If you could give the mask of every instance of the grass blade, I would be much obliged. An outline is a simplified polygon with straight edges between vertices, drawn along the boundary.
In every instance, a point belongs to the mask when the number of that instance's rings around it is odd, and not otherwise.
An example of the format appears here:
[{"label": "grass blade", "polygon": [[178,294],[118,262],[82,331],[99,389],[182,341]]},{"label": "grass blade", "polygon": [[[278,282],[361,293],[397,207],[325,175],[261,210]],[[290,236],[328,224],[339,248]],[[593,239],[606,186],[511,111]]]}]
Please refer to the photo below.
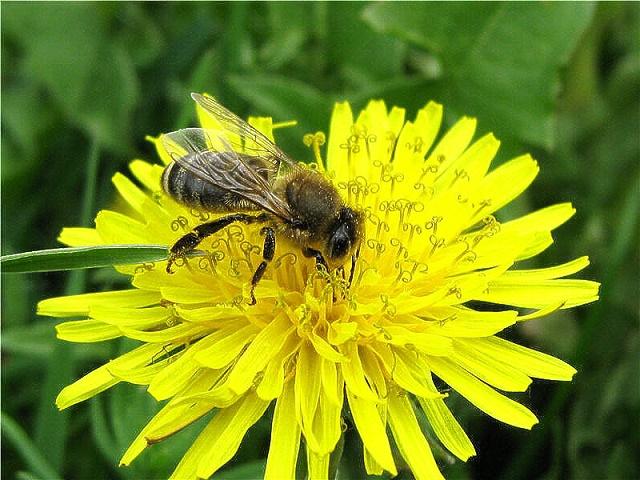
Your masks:
[{"label": "grass blade", "polygon": [[130,245],[113,245],[51,249],[7,255],[0,257],[0,270],[4,273],[23,273],[82,269],[149,262],[167,259],[167,247],[162,245],[142,245],[132,244]]},{"label": "grass blade", "polygon": [[35,446],[26,433],[16,421],[2,411],[0,419],[2,435],[15,449],[25,462],[26,466],[39,477],[53,480],[61,478],[55,470],[51,466],[44,456]]}]

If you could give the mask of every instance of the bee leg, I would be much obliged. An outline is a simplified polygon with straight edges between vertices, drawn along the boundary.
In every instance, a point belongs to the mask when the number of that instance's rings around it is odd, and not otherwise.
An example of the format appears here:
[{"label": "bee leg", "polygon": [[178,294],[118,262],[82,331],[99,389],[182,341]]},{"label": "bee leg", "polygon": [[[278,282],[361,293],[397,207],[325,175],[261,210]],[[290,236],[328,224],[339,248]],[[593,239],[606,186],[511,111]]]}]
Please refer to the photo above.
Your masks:
[{"label": "bee leg", "polygon": [[315,258],[316,262],[316,266],[320,265],[324,266],[328,273],[329,270],[328,265],[325,260],[320,251],[307,247],[302,250],[303,255],[308,258]]},{"label": "bee leg", "polygon": [[269,220],[268,214],[250,215],[241,213],[237,213],[222,217],[210,222],[204,223],[197,226],[189,233],[178,239],[170,249],[166,269],[167,273],[173,273],[171,266],[175,263],[176,259],[183,257],[193,250],[203,240],[207,237],[214,234],[220,230],[235,222],[240,222],[248,224],[255,223],[263,223]]},{"label": "bee leg", "polygon": [[351,256],[351,268],[349,276],[348,285],[350,287],[352,283],[354,277],[356,265],[356,262],[359,257],[360,251],[360,247],[358,247],[354,255]]},{"label": "bee leg", "polygon": [[263,227],[260,232],[261,234],[265,236],[262,255],[263,255],[263,260],[259,265],[252,278],[250,295],[251,299],[250,305],[255,305],[256,303],[254,292],[256,286],[262,277],[266,269],[269,262],[273,259],[275,251],[276,242],[274,229],[270,227]]}]

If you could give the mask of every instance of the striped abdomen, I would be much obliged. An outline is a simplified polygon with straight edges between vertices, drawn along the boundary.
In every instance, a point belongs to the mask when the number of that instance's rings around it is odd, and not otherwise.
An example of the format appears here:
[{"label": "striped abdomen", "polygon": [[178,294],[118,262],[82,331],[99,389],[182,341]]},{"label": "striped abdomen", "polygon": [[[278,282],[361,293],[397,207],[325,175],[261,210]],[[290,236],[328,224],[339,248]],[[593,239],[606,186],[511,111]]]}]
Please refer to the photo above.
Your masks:
[{"label": "striped abdomen", "polygon": [[221,212],[253,211],[259,209],[256,205],[236,194],[204,181],[173,161],[165,169],[162,176],[162,187],[165,192],[178,202],[191,207],[204,209],[208,211]]}]

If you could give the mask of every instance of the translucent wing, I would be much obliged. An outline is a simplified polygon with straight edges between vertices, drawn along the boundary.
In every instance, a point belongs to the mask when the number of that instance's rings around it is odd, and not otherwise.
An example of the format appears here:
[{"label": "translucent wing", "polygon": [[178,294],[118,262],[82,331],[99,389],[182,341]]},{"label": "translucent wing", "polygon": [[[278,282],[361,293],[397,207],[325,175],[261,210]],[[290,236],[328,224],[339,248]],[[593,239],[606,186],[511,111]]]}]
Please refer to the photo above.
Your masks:
[{"label": "translucent wing", "polygon": [[[194,100],[206,113],[220,125],[221,129],[233,135],[229,135],[230,144],[237,150],[241,150],[249,154],[270,159],[275,172],[296,168],[296,164],[272,142],[267,137],[221,105],[212,98],[196,93],[190,94]],[[241,145],[235,145],[233,137],[237,137]]]},{"label": "translucent wing", "polygon": [[240,152],[232,145],[226,132],[196,128],[188,128],[162,135],[163,145],[173,160],[182,167],[204,181],[240,196],[281,218],[289,220],[292,216],[287,204],[272,191],[272,184],[277,172],[278,160],[273,158],[273,153],[264,151],[259,155]]}]

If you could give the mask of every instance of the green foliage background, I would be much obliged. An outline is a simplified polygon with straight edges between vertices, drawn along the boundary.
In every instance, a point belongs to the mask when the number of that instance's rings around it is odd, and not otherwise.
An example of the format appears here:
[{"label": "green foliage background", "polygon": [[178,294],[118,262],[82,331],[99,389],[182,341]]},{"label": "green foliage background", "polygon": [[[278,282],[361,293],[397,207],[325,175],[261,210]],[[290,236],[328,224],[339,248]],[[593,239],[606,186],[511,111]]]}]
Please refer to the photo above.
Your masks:
[{"label": "green foliage background", "polygon": [[[447,125],[463,114],[478,116],[480,133],[492,130],[503,142],[499,162],[529,150],[543,167],[533,187],[503,214],[507,217],[556,202],[573,200],[579,214],[556,233],[557,244],[536,261],[542,266],[588,254],[593,264],[582,276],[603,282],[601,302],[521,326],[506,335],[567,360],[580,370],[572,384],[535,383],[523,399],[542,420],[531,432],[514,430],[480,414],[453,394],[454,409],[480,454],[464,465],[438,453],[447,478],[627,479],[639,477],[640,417],[638,294],[640,31],[638,4],[548,3],[344,3],[2,3],[2,254],[57,246],[56,235],[64,225],[90,225],[97,209],[114,205],[114,192],[109,178],[135,157],[154,159],[153,148],[143,138],[195,123],[190,91],[209,91],[238,114],[271,115],[278,121],[298,119],[298,127],[277,134],[285,150],[303,160],[312,157],[301,141],[303,133],[326,129],[334,100],[350,99],[359,109],[372,97],[407,107],[410,116],[430,98],[445,104]],[[127,282],[106,268],[86,272],[2,276],[2,478],[162,478],[168,474],[199,429],[199,425],[148,451],[129,468],[117,468],[117,459],[158,405],[140,387],[124,385],[61,414],[52,405],[59,388],[128,347],[121,343],[70,345],[55,340],[52,320],[34,316],[36,301],[50,296],[123,287]],[[220,478],[252,478],[261,474],[268,442],[270,419],[259,421]],[[361,450],[352,427],[347,432],[338,478],[363,478]]]}]

